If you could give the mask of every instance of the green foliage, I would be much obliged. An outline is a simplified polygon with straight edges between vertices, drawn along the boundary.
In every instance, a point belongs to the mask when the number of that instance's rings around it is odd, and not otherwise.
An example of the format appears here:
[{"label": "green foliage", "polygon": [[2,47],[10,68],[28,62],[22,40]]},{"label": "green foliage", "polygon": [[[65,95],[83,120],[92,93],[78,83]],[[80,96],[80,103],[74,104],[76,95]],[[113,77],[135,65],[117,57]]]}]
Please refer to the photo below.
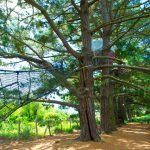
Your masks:
[{"label": "green foliage", "polygon": [[73,121],[79,121],[79,114],[71,114],[70,117],[72,120]]},{"label": "green foliage", "polygon": [[31,128],[27,127],[26,128],[25,127],[21,133],[20,137],[23,139],[27,139],[31,138],[31,134],[30,129]]},{"label": "green foliage", "polygon": [[73,130],[80,130],[80,126],[76,124],[73,124],[72,127]]},{"label": "green foliage", "polygon": [[[4,122],[0,124],[0,136],[3,137],[11,139],[17,139],[18,137],[18,123],[8,122]],[[70,125],[68,121],[62,121],[62,128],[60,124],[55,124],[55,125],[51,127],[51,132],[52,134],[67,133],[71,133],[75,130],[79,130],[81,128],[75,123],[77,122],[72,122],[72,125],[70,129]],[[21,126],[20,139],[27,139],[34,138],[35,134],[35,122],[28,122],[22,121],[21,124]],[[39,137],[43,137],[45,129],[47,125],[46,123],[45,125],[45,121],[43,126],[40,125],[41,122],[38,122],[38,135]],[[48,130],[47,133],[46,135],[48,135]]]},{"label": "green foliage", "polygon": [[132,120],[133,122],[146,123],[150,123],[150,114],[149,114],[142,116],[133,118]]},{"label": "green foliage", "polygon": [[57,127],[54,129],[54,133],[58,134],[63,132],[61,128],[59,127]]},{"label": "green foliage", "polygon": [[[70,115],[63,112],[59,110],[54,108],[48,104],[43,106],[41,103],[31,103],[19,109],[15,112],[4,122],[0,123],[0,136],[1,136],[12,139],[17,139],[18,137],[18,122],[22,123],[21,124],[21,129],[20,138],[23,139],[29,139],[35,136],[35,119],[38,123],[38,132],[39,136],[43,136],[46,126],[50,125],[52,134],[63,133],[72,133],[74,129],[79,129],[79,127],[77,124],[78,119],[78,115]],[[70,126],[68,118],[71,117],[72,119],[72,125],[70,129]]]},{"label": "green foliage", "polygon": [[[35,82],[39,83],[40,87],[33,94],[39,95],[47,93],[54,92],[53,89],[59,85],[69,89],[68,85],[72,85],[76,89],[80,89],[80,79],[85,78],[77,72],[81,67],[85,65],[84,62],[87,61],[92,52],[86,51],[83,44],[86,39],[82,39],[82,35],[84,28],[87,30],[85,26],[80,19],[82,18],[71,3],[71,1],[65,0],[48,0],[44,1],[40,0],[36,0],[37,4],[46,11],[37,11],[37,9],[29,9],[32,7],[26,3],[16,6],[13,11],[11,8],[6,8],[5,3],[0,11],[0,29],[1,39],[0,41],[1,47],[0,51],[1,57],[18,57],[22,60],[28,61],[35,66],[46,69],[50,72],[52,72],[55,78],[41,73],[40,79],[35,79]],[[115,41],[116,51],[116,56],[126,62],[126,64],[137,66],[144,66],[149,67],[150,59],[150,55],[148,45],[149,41],[145,35],[149,30],[147,25],[148,21],[144,17],[136,21],[139,21],[130,29],[131,25],[134,25],[135,19],[130,19],[130,17],[137,17],[149,13],[144,5],[138,5],[143,2],[135,0],[126,2],[121,0],[113,2],[110,11],[108,7],[108,12],[114,16],[110,16],[111,25],[110,36],[106,35],[111,40],[110,45]],[[54,111],[52,107],[48,104],[46,109],[37,104],[31,103],[13,114],[8,120],[13,123],[20,121],[25,125],[25,123],[37,120],[41,126],[49,124],[52,126],[60,125],[61,120],[65,120],[68,116],[57,111]],[[91,39],[99,39],[99,37],[105,38],[105,34],[100,33],[104,31],[103,25],[105,22],[100,12],[100,8],[97,2],[90,1],[94,4],[89,7],[89,27],[91,31],[89,31],[92,35]],[[129,88],[124,85],[120,87],[120,85],[116,88],[114,93],[121,93],[121,92],[133,95],[133,102],[144,104],[149,104],[149,95],[143,91],[138,89]],[[149,76],[132,71],[128,69],[127,71],[127,75],[118,77],[145,88],[148,92],[150,89],[150,81]],[[70,102],[73,104],[78,104],[77,97],[78,99],[78,94],[74,96],[68,92],[60,94],[61,98],[63,98],[65,102]],[[100,96],[99,91],[101,87],[101,81],[95,82],[94,92],[97,91],[96,95]],[[81,56],[80,59],[76,59],[72,54],[71,48],[67,48],[67,43]],[[13,102],[8,104],[6,108],[0,110],[0,114],[5,111],[9,111],[12,107],[14,103]],[[27,138],[30,133],[28,128],[23,129],[23,137]],[[58,74],[62,75],[68,81],[67,84],[55,73],[56,68],[58,70]],[[18,95],[17,89],[12,91],[3,91],[7,94]],[[132,113],[138,114],[139,112],[137,107],[133,107],[128,105],[130,109],[133,109]],[[78,122],[78,117],[70,116],[74,122]],[[63,131],[70,132],[73,130],[64,127]],[[99,25],[103,27],[93,33],[93,32]],[[60,68],[60,64],[57,65],[57,61],[61,61],[63,65]],[[47,12],[47,17],[45,17],[40,13]],[[11,125],[5,127],[9,131]],[[33,128],[32,122],[29,127]],[[34,59],[41,60],[40,63]],[[115,40],[119,38],[119,42]],[[52,20],[47,20],[49,17]],[[101,74],[99,72],[98,78]],[[51,66],[49,69],[48,64]],[[77,8],[79,5],[77,2]],[[112,8],[113,12],[110,12]],[[48,23],[51,23],[50,27]],[[1,128],[4,128],[3,124]],[[54,66],[51,70],[50,68]],[[110,5],[108,1],[108,5]],[[9,14],[9,16],[5,15]]]},{"label": "green foliage", "polygon": [[50,125],[48,126],[53,126],[58,125],[62,122],[61,121],[60,115],[55,113],[56,112],[49,112],[51,113],[47,113],[44,118],[45,122],[45,124]]},{"label": "green foliage", "polygon": [[11,139],[17,139],[18,135],[17,128],[17,124],[13,124],[15,123],[8,121],[4,121],[6,122],[2,122],[0,126],[1,126],[0,129],[0,135],[1,137],[5,137]]},{"label": "green foliage", "polygon": [[73,132],[73,128],[66,128],[62,131],[65,133],[72,133]]}]

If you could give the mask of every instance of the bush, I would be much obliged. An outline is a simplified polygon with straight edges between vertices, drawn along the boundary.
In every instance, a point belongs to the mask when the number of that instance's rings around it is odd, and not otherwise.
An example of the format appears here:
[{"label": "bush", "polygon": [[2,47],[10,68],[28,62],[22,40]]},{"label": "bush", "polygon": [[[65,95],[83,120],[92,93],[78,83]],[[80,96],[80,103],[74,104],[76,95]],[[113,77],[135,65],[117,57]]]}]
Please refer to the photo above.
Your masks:
[{"label": "bush", "polygon": [[79,130],[80,128],[80,126],[76,125],[74,125],[73,124],[72,129]]},{"label": "bush", "polygon": [[54,130],[54,133],[59,134],[57,133],[62,133],[63,131],[58,127],[57,126]]},{"label": "bush", "polygon": [[150,114],[142,116],[139,117],[136,117],[132,119],[133,122],[146,123],[150,123]]},{"label": "bush", "polygon": [[67,128],[62,130],[64,131],[62,132],[67,133],[73,133],[73,128]]},{"label": "bush", "polygon": [[24,129],[21,133],[20,135],[22,139],[29,139],[31,136],[30,129],[28,128],[24,128]]},{"label": "bush", "polygon": [[0,123],[0,130],[2,127],[2,123]]}]

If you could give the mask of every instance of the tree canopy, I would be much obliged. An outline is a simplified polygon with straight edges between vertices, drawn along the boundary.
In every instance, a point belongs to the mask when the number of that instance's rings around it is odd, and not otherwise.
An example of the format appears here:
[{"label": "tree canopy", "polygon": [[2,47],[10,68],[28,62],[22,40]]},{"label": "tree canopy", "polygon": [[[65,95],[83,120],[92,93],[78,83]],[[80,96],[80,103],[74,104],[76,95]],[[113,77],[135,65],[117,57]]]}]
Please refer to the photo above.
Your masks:
[{"label": "tree canopy", "polygon": [[[0,57],[7,59],[19,58],[22,61],[26,61],[32,69],[41,69],[45,70],[54,77],[59,87],[63,89],[67,89],[67,92],[61,96],[67,101],[66,97],[68,97],[70,103],[79,105],[81,134],[79,140],[90,140],[99,141],[100,139],[96,127],[94,102],[100,99],[101,109],[101,124],[102,130],[108,133],[112,130],[111,126],[112,122],[110,119],[114,108],[112,108],[113,97],[120,97],[117,95],[130,95],[127,97],[134,97],[134,102],[145,104],[149,103],[148,100],[150,80],[149,77],[150,71],[149,66],[150,60],[149,37],[150,24],[149,20],[150,16],[149,1],[123,0],[116,1],[108,0],[43,0],[20,0],[16,1],[4,0],[0,2],[1,9],[0,12],[1,19],[0,20]],[[47,79],[47,75],[39,77],[41,78],[41,88],[45,87],[49,88],[51,83]],[[101,49],[95,52],[92,48],[93,41],[102,41],[101,45]],[[116,57],[111,57],[112,48]],[[38,89],[40,93],[42,90]]]}]

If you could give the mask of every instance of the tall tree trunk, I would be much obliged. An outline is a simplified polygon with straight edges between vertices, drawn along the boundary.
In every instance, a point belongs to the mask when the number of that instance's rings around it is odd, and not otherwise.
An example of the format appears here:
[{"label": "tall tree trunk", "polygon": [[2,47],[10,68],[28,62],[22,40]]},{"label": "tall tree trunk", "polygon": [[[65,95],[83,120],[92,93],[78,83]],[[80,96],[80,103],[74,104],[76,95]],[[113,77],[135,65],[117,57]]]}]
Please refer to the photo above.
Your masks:
[{"label": "tall tree trunk", "polygon": [[[109,88],[110,92],[109,99],[109,103],[110,117],[110,130],[112,131],[116,131],[117,130],[116,125],[116,111],[115,113],[116,109],[115,111],[116,106],[115,102],[116,102],[114,97],[113,96],[115,93],[115,88],[116,86],[114,81],[112,80],[108,83],[111,84],[109,86],[110,90]],[[112,72],[109,74],[112,76],[114,76],[114,73]]]},{"label": "tall tree trunk", "polygon": [[115,121],[117,128],[119,126],[119,122],[118,113],[118,97],[114,97],[113,99],[114,111]]},{"label": "tall tree trunk", "polygon": [[95,112],[94,108],[93,93],[93,88],[92,73],[93,72],[88,69],[85,69],[81,71],[80,78],[80,89],[81,93],[80,106],[79,115],[80,113],[80,123],[81,131],[80,135],[79,140],[83,141],[87,141],[91,140],[96,141],[100,141],[100,138],[96,127]]},{"label": "tall tree trunk", "polygon": [[126,113],[124,109],[124,101],[123,97],[118,97],[118,124],[120,127],[123,123],[124,125],[124,121],[126,120]]},{"label": "tall tree trunk", "polygon": [[[106,78],[102,79],[101,94],[101,131],[107,133],[107,134],[111,133],[110,122],[110,111],[109,106],[110,108],[109,102],[110,104],[109,99],[109,79],[104,79]],[[109,75],[109,70],[107,69],[103,69],[102,72],[102,76]]]},{"label": "tall tree trunk", "polygon": [[115,110],[115,106],[114,102],[115,102],[113,97],[114,91],[114,82],[112,82],[114,81],[110,82],[110,89],[109,104],[110,118],[109,120],[110,124],[110,130],[112,131],[116,131],[117,130],[116,125]]},{"label": "tall tree trunk", "polygon": [[91,36],[89,26],[89,15],[88,0],[81,0],[80,6],[81,8],[80,16],[81,18],[81,25],[82,39],[83,47],[82,49],[83,57],[80,63],[82,68],[80,72],[80,95],[81,93],[80,102],[80,121],[81,131],[80,135],[79,140],[86,141],[91,140],[96,141],[100,141],[100,139],[96,126],[95,114],[93,96],[93,71],[89,68],[85,66],[93,65],[92,64],[92,60],[91,41]]},{"label": "tall tree trunk", "polygon": [[[109,79],[106,78],[102,78],[101,96],[101,131],[109,134],[110,133],[111,133],[110,115],[111,112],[110,111],[114,109],[110,109],[110,100],[109,102],[110,94]],[[102,32],[103,46],[102,55],[105,56],[109,56],[110,48],[110,42],[111,30],[111,26],[107,26],[105,27],[104,27]],[[110,10],[111,12],[111,6],[109,2],[109,1],[104,0],[100,0],[100,5],[102,17],[103,23],[107,23],[111,21]],[[110,75],[109,74],[109,68],[103,68],[102,71],[102,76]],[[104,65],[109,65],[109,60],[105,60],[101,63]],[[113,108],[113,105],[112,106]]]}]

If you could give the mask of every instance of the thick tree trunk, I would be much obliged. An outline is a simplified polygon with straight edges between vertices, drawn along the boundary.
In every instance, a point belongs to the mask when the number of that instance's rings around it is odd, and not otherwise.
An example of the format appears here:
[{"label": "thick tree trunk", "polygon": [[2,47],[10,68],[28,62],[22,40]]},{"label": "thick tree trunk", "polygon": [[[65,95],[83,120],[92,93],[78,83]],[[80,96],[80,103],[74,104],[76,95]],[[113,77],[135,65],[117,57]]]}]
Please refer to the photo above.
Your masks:
[{"label": "thick tree trunk", "polygon": [[[104,132],[109,134],[111,132],[110,125],[110,112],[109,105],[110,101],[109,96],[110,98],[110,82],[108,78],[102,78],[101,95],[101,130]],[[102,55],[104,56],[108,56],[110,51],[109,46],[110,41],[110,37],[106,35],[109,35],[107,30],[105,31],[104,29],[103,34],[104,32],[103,39],[103,51]],[[106,76],[109,75],[109,68],[103,68],[102,71],[102,76]],[[108,65],[109,63],[109,61],[108,60],[104,60],[103,63],[103,65]]]},{"label": "thick tree trunk", "polygon": [[124,122],[126,118],[126,113],[124,109],[124,100],[121,98],[123,97],[119,98],[118,99],[118,106],[117,113],[118,117],[117,115],[118,120],[117,121],[117,125],[120,126],[123,124],[124,124]]},{"label": "thick tree trunk", "polygon": [[83,69],[80,73],[80,89],[81,93],[80,106],[79,112],[80,116],[80,123],[81,131],[80,135],[79,140],[83,141],[87,141],[91,140],[96,141],[100,141],[100,139],[97,128],[96,127],[95,112],[94,108],[93,93],[93,83],[92,71],[91,71],[88,69]]},{"label": "thick tree trunk", "polygon": [[114,100],[114,108],[115,118],[116,126],[120,126],[119,127],[121,126],[123,122],[122,112],[121,108],[122,110],[122,106],[120,105],[120,101],[119,97],[115,97]]},{"label": "thick tree trunk", "polygon": [[90,100],[85,99],[81,101],[82,105],[81,103],[80,116],[80,123],[81,131],[79,139],[81,141],[100,141],[100,137],[98,133],[98,129],[97,131],[94,115],[94,112],[90,111],[92,112],[89,112],[89,108],[86,107],[90,107],[91,104],[90,103],[85,106],[85,103],[88,103],[86,102]]},{"label": "thick tree trunk", "polygon": [[[112,131],[116,131],[117,129],[116,124],[115,109],[115,100],[113,96],[115,92],[115,82],[111,80],[109,83],[110,85],[109,86],[110,90],[109,88],[110,92],[109,99],[109,103],[110,117],[110,130]],[[113,76],[113,73],[109,74]]]},{"label": "thick tree trunk", "polygon": [[116,101],[118,101],[117,97],[114,97],[113,100],[114,109],[114,113],[116,126],[117,128],[119,124],[118,111],[118,102]]},{"label": "thick tree trunk", "polygon": [[110,97],[109,102],[110,116],[109,123],[110,121],[110,131],[116,131],[117,130],[116,125],[115,111],[114,108],[115,110],[114,102],[111,96]]},{"label": "thick tree trunk", "polygon": [[81,26],[82,38],[82,42],[83,46],[82,51],[83,56],[81,62],[80,61],[81,66],[80,77],[80,92],[81,96],[79,102],[80,100],[80,123],[81,131],[80,135],[79,140],[86,141],[92,140],[95,141],[100,141],[100,139],[96,126],[95,114],[93,96],[93,71],[89,68],[85,66],[93,65],[92,64],[92,60],[91,41],[91,36],[89,26],[89,9],[88,0],[81,0],[80,4],[80,8]]},{"label": "thick tree trunk", "polygon": [[[105,78],[102,78],[101,96],[101,131],[109,134],[110,132],[111,134],[110,114],[113,112],[110,112],[114,109],[112,108],[110,110],[110,83],[109,79]],[[105,56],[109,56],[110,48],[110,42],[111,30],[111,26],[107,26],[103,28],[102,38],[103,40],[103,46],[102,55]],[[110,1],[102,0],[100,2],[101,11],[103,22],[103,23],[107,23],[111,21],[111,15],[110,17],[111,8],[111,4],[108,2]],[[102,71],[102,76],[106,76],[110,74],[109,68],[103,68]],[[109,65],[109,60],[104,60],[103,63],[103,65]],[[113,105],[111,105],[111,107],[113,107]]]},{"label": "thick tree trunk", "polygon": [[[109,96],[110,92],[109,94],[109,79],[104,79],[106,78],[102,79],[101,94],[101,131],[107,133],[107,134],[111,133],[110,122],[110,111],[109,106],[110,108]],[[102,70],[102,76],[109,75],[109,69],[106,69],[106,68]]]},{"label": "thick tree trunk", "polygon": [[129,120],[128,110],[127,109],[127,105],[125,97],[123,99],[123,104],[122,104],[124,109],[124,113],[125,117],[124,118],[125,120]]}]

